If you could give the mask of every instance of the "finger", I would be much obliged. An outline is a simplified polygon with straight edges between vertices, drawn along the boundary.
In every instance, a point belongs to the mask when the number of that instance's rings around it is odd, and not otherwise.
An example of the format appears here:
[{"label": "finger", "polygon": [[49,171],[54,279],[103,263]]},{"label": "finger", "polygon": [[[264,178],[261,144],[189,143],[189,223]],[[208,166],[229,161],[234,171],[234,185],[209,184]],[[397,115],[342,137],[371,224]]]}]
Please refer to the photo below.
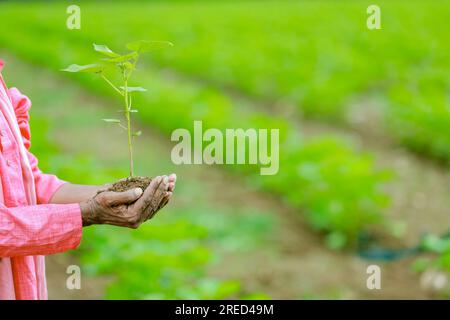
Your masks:
[{"label": "finger", "polygon": [[164,189],[164,191],[168,191],[169,187],[169,177],[165,175],[161,177],[163,177],[162,184],[164,185],[160,186],[160,187]]},{"label": "finger", "polygon": [[167,191],[163,201],[161,202],[160,207],[161,208],[165,206],[169,201],[172,198],[173,192],[169,191]]},{"label": "finger", "polygon": [[104,192],[102,195],[110,206],[117,206],[119,205],[132,203],[138,199],[142,194],[143,192],[141,188],[135,188],[122,192]]},{"label": "finger", "polygon": [[134,204],[134,208],[132,208],[138,212],[144,212],[146,208],[150,205],[153,194],[155,193],[162,181],[162,176],[158,176],[154,178],[144,192],[141,198]]},{"label": "finger", "polygon": [[174,174],[169,175],[169,186],[168,190],[173,192],[175,188],[175,185],[177,178],[176,174],[172,173]]},{"label": "finger", "polygon": [[146,220],[148,220],[152,219],[156,213],[160,211],[161,209],[167,205],[170,200],[172,196],[172,192],[168,191],[166,191],[163,198],[161,200],[157,209],[152,211],[153,212],[148,212],[150,213]]},{"label": "finger", "polygon": [[168,191],[166,191],[163,198],[161,200],[158,206],[158,209],[154,212],[152,214],[150,218],[157,212],[160,210],[168,203],[172,196],[172,192]]},{"label": "finger", "polygon": [[150,205],[146,208],[144,218],[146,220],[150,219],[160,208],[160,205],[162,201],[163,201],[168,189],[168,178],[166,175],[158,188],[153,195],[151,199]]},{"label": "finger", "polygon": [[158,210],[160,210],[164,207],[165,207],[172,197],[173,192],[168,191],[165,195],[159,206]]},{"label": "finger", "polygon": [[150,214],[152,214],[159,209],[160,204],[164,198],[168,190],[168,182],[169,180],[167,176],[164,176],[163,180],[153,195],[149,208],[151,208],[152,209]]}]

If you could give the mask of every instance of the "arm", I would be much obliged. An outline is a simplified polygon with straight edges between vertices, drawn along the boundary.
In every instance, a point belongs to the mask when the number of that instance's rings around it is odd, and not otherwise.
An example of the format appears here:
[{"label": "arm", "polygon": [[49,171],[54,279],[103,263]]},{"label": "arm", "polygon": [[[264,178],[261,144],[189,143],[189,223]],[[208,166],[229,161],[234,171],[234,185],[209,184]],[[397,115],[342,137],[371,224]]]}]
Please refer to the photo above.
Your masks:
[{"label": "arm", "polygon": [[55,192],[50,199],[50,203],[57,204],[80,203],[88,200],[94,197],[100,190],[104,190],[106,186],[85,185],[73,184],[69,183],[65,183],[59,188]]},{"label": "arm", "polygon": [[42,173],[37,166],[37,158],[28,151],[30,146],[30,135],[28,110],[31,104],[28,98],[24,96],[16,89],[11,89],[9,92],[33,174],[38,205],[10,208],[0,204],[0,257],[8,257],[28,255],[48,255],[76,248],[80,242],[83,225],[100,224],[110,224],[135,228],[144,221],[152,217],[170,198],[172,193],[169,189],[168,177],[157,177],[144,193],[140,189],[127,191],[122,193],[108,192],[97,193],[100,187],[96,186],[85,186],[69,184],[52,175]]},{"label": "arm", "polygon": [[80,244],[82,225],[81,213],[79,204],[69,204],[63,205],[49,204],[47,205],[38,205],[22,207],[8,208],[0,204],[0,257],[8,257],[28,255],[47,255],[61,252],[76,248]]},{"label": "arm", "polygon": [[[75,248],[79,245],[82,233],[82,226],[94,224],[108,224],[136,228],[143,222],[151,218],[167,200],[169,193],[168,177],[156,177],[143,194],[141,189],[135,189],[124,192],[103,192],[81,203],[63,204],[46,204],[8,208],[0,203],[0,257],[7,257],[37,255],[48,255],[66,251]],[[93,188],[67,184],[67,188],[63,186],[55,195],[64,199],[64,194],[74,188],[80,190],[75,197],[85,197]]]}]

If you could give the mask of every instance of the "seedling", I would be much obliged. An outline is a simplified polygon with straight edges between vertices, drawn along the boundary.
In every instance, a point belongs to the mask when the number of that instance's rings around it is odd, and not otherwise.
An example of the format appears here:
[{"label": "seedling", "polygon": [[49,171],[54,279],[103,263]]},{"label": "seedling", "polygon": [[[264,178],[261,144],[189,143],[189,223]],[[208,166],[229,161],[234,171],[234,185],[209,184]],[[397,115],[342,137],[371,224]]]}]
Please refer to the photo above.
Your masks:
[{"label": "seedling", "polygon": [[[149,41],[142,40],[129,43],[126,46],[129,52],[122,54],[114,52],[105,45],[93,44],[94,50],[105,56],[96,62],[91,64],[85,65],[72,64],[61,71],[76,73],[79,72],[98,74],[123,100],[123,108],[121,111],[124,116],[125,124],[122,120],[114,118],[102,119],[106,122],[116,124],[127,132],[127,136],[129,159],[129,176],[128,183],[132,180],[136,181],[149,178],[134,177],[133,146],[133,142],[134,138],[141,135],[141,131],[133,131],[131,119],[131,114],[139,111],[134,109],[132,103],[132,98],[133,94],[146,91],[146,89],[142,87],[129,86],[131,77],[136,68],[141,53],[172,46],[172,43],[164,41]],[[114,84],[107,75],[110,70],[114,70],[118,73],[121,84],[119,85]]]}]

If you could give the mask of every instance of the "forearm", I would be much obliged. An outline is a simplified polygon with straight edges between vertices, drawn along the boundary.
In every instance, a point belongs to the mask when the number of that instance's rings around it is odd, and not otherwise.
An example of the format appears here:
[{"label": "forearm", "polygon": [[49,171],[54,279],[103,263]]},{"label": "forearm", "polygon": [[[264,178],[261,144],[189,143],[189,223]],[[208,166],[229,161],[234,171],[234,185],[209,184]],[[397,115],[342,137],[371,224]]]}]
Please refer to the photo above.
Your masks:
[{"label": "forearm", "polygon": [[54,194],[50,200],[50,203],[55,204],[59,204],[80,203],[86,201],[90,199],[96,195],[98,191],[104,188],[104,186],[88,185],[80,185],[76,184],[66,183],[59,188]]},{"label": "forearm", "polygon": [[81,232],[82,220],[80,214],[80,206],[77,204],[50,204],[26,206],[8,208],[0,203],[0,257],[9,257],[33,255],[48,255],[66,251],[77,247],[81,238]]}]

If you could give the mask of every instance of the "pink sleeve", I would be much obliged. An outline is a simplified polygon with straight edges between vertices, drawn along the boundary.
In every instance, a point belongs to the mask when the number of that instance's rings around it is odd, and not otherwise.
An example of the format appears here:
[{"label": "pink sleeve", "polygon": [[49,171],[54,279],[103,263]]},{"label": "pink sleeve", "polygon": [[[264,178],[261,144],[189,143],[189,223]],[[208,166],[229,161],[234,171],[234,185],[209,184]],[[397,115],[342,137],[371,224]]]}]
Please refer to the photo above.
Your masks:
[{"label": "pink sleeve", "polygon": [[48,255],[66,251],[77,247],[81,240],[81,235],[82,223],[81,219],[80,208],[78,204],[49,204],[45,205],[40,205],[10,208],[0,205],[0,257],[28,256],[29,255]]},{"label": "pink sleeve", "polygon": [[[35,182],[38,205],[9,208],[0,203],[0,257],[7,257],[37,255],[47,255],[66,251],[75,248],[79,245],[82,234],[82,225],[81,212],[79,204],[47,204],[55,191],[66,182],[59,180],[56,176],[44,174],[37,168],[37,159],[28,151],[28,155],[33,172]],[[31,105],[29,99],[21,94],[18,90],[13,88],[8,91],[13,104],[26,149],[30,148],[30,131],[28,123],[28,110]]]},{"label": "pink sleeve", "polygon": [[62,186],[66,182],[57,178],[55,175],[45,174],[40,171],[38,167],[38,160],[32,153],[28,151],[31,145],[30,140],[31,137],[29,123],[29,110],[31,106],[31,102],[28,97],[24,95],[16,88],[9,89],[9,93],[15,112],[18,123],[27,152],[30,164],[32,169],[35,182],[37,201],[38,204],[47,204],[58,188]]}]

